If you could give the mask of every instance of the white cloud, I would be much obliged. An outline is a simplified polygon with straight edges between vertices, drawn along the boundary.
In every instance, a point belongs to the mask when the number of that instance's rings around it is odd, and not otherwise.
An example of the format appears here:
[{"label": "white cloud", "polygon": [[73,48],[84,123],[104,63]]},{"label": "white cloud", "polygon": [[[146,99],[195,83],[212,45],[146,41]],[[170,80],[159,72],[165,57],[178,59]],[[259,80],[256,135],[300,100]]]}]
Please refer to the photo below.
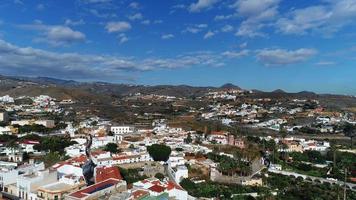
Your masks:
[{"label": "white cloud", "polygon": [[188,10],[191,12],[200,12],[202,10],[211,8],[214,4],[218,2],[220,0],[199,0],[195,3],[193,3],[189,6]]},{"label": "white cloud", "polygon": [[121,34],[120,33],[118,37],[119,39],[119,43],[122,44],[127,42],[128,40],[129,42],[129,38],[125,35],[127,34],[122,33]]},{"label": "white cloud", "polygon": [[163,20],[154,20],[153,23],[155,24],[159,24],[163,23]]},{"label": "white cloud", "polygon": [[190,25],[187,27],[186,28],[186,29],[181,32],[185,33],[191,33],[195,34],[200,32],[207,28],[209,26],[206,24],[196,24],[194,25]]},{"label": "white cloud", "polygon": [[231,19],[235,17],[235,15],[231,14],[229,15],[218,15],[214,17],[215,22],[216,21],[225,20]]},{"label": "white cloud", "polygon": [[23,1],[19,0],[14,0],[14,2],[15,4],[24,5]]},{"label": "white cloud", "polygon": [[245,42],[243,43],[242,43],[238,46],[241,48],[246,48],[248,44],[249,43]]},{"label": "white cloud", "polygon": [[244,19],[241,24],[238,31],[236,33],[237,36],[243,36],[252,37],[261,36],[265,35],[259,30],[265,26],[264,23],[268,22],[276,18],[279,15],[278,8],[280,0],[238,0],[230,7],[236,9],[236,15]]},{"label": "white cloud", "polygon": [[257,57],[258,61],[264,64],[269,66],[276,65],[285,65],[294,64],[298,63],[303,62],[309,59],[313,56],[317,54],[317,51],[314,49],[302,48],[300,49],[295,50],[275,49],[264,49],[257,51]]},{"label": "white cloud", "polygon": [[116,22],[108,22],[105,27],[109,33],[118,32],[123,32],[127,31],[131,29],[131,27],[130,23],[123,21],[118,21]]},{"label": "white cloud", "polygon": [[240,25],[240,26],[235,34],[237,36],[252,37],[250,38],[257,37],[261,37],[265,36],[265,34],[259,30],[265,25],[262,23],[251,23],[248,21],[243,21]]},{"label": "white cloud", "polygon": [[324,4],[316,5],[294,10],[286,14],[286,16],[280,19],[276,22],[276,26],[279,31],[285,34],[295,34],[299,35],[306,34],[313,32],[317,32],[327,36],[332,34],[338,31],[346,25],[355,22],[354,18],[356,17],[356,0],[339,0],[337,1],[325,1]]},{"label": "white cloud", "polygon": [[78,42],[83,42],[87,39],[86,38],[85,34],[79,31],[74,30],[67,26],[57,25],[49,25],[41,24],[43,23],[39,21],[34,24],[28,25],[19,25],[18,27],[26,29],[38,31],[38,33],[41,35],[33,40],[39,42],[44,42],[54,46],[65,46]]},{"label": "white cloud", "polygon": [[38,4],[36,7],[37,10],[40,11],[44,10],[45,8],[44,4]]},{"label": "white cloud", "polygon": [[239,16],[248,18],[250,20],[260,21],[263,20],[270,19],[274,17],[278,14],[278,11],[277,11],[280,0],[238,0],[231,6],[236,9],[237,13]]},{"label": "white cloud", "polygon": [[172,34],[164,34],[160,37],[165,40],[166,40],[174,38],[174,35]]},{"label": "white cloud", "polygon": [[135,2],[131,2],[129,5],[129,7],[135,9],[139,9],[140,7],[139,3]]},{"label": "white cloud", "polygon": [[233,26],[229,25],[226,25],[220,29],[222,30],[220,31],[225,32],[229,32],[233,31],[234,27],[233,29]]},{"label": "white cloud", "polygon": [[74,21],[70,19],[66,19],[64,23],[66,26],[74,26],[81,25],[85,24],[85,21],[83,19],[77,20],[79,21]]},{"label": "white cloud", "polygon": [[[1,40],[0,41],[0,70],[0,74],[11,75],[42,76],[47,76],[59,78],[87,80],[93,79],[100,80],[117,80],[119,78],[126,77],[125,74],[135,72],[140,72],[148,70],[184,68],[196,66],[217,67],[224,65],[225,58],[221,53],[207,52],[194,52],[166,58],[137,58],[130,56],[118,56],[90,54],[68,53],[59,53],[37,49],[30,47],[20,47]],[[123,39],[125,34],[121,35]]]},{"label": "white cloud", "polygon": [[89,9],[88,11],[93,15],[99,18],[107,18],[109,17],[114,18],[112,17],[117,17],[115,13],[106,13],[108,12],[102,13],[95,9]]},{"label": "white cloud", "polygon": [[222,55],[227,57],[230,58],[237,58],[241,57],[246,56],[249,54],[249,50],[243,50],[238,52],[236,51],[226,51],[222,53]]},{"label": "white cloud", "polygon": [[212,31],[208,31],[204,36],[204,39],[208,39],[214,36],[216,33]]},{"label": "white cloud", "polygon": [[138,13],[128,16],[129,19],[133,21],[135,20],[139,20],[143,18],[143,15],[141,13]]},{"label": "white cloud", "polygon": [[146,20],[148,19],[144,20],[141,22],[141,23],[145,25],[149,25],[151,23],[150,20]]}]

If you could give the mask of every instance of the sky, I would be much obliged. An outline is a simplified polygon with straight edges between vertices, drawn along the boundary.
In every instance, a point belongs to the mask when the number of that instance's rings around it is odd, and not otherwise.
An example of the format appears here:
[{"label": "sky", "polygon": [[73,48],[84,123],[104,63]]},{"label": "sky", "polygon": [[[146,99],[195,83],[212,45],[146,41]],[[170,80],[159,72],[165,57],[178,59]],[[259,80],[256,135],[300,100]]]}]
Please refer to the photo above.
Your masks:
[{"label": "sky", "polygon": [[156,85],[164,84],[177,85],[183,84],[195,86],[220,86],[226,83],[232,83],[243,88],[269,91],[280,89],[291,92],[312,91],[319,93],[356,94],[356,0],[208,0],[60,0],[0,0],[0,74],[15,76],[41,76],[82,81],[101,81],[117,83]]}]

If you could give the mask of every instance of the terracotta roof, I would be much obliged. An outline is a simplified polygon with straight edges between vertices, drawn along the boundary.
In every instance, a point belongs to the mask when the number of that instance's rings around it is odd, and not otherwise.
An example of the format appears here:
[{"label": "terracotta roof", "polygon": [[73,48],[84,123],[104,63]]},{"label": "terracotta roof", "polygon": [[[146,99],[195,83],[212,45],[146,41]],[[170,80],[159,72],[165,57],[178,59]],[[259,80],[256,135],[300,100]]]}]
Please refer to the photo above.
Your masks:
[{"label": "terracotta roof", "polygon": [[149,188],[148,189],[155,192],[160,193],[164,191],[165,191],[166,188],[163,187],[159,185],[154,185]]},{"label": "terracotta roof", "polygon": [[106,180],[112,178],[116,179],[121,180],[124,178],[122,177],[118,167],[112,166],[114,167],[100,167],[102,168],[97,167],[96,170],[96,176],[95,178],[96,182],[101,182]]},{"label": "terracotta roof", "polygon": [[171,181],[168,181],[167,186],[166,185],[167,190],[170,190],[175,188],[176,189],[183,190],[182,187]]},{"label": "terracotta roof", "polygon": [[143,190],[137,190],[133,192],[132,193],[132,197],[133,195],[134,199],[138,199],[143,197],[150,194],[148,193],[150,192]]},{"label": "terracotta roof", "polygon": [[113,179],[109,179],[102,182],[100,182],[85,188],[78,191],[74,192],[69,195],[70,196],[81,199],[101,190],[105,189],[109,187],[111,187],[120,182],[120,180]]}]

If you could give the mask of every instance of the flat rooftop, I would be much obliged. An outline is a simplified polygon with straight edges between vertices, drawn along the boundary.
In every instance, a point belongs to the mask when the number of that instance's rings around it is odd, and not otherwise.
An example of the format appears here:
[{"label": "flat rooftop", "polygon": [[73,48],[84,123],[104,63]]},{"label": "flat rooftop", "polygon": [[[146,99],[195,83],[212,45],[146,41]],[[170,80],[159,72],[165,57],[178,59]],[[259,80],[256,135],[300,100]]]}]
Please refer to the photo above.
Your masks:
[{"label": "flat rooftop", "polygon": [[57,182],[57,183],[46,185],[39,188],[38,189],[38,190],[47,191],[64,191],[71,190],[73,186],[65,183]]}]

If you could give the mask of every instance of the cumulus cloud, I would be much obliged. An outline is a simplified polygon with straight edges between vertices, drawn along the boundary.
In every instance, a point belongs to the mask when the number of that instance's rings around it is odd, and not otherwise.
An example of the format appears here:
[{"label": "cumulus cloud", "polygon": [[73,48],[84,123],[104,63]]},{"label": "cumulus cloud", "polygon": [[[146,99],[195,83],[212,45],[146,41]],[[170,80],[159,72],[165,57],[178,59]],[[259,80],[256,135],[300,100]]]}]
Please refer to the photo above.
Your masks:
[{"label": "cumulus cloud", "polygon": [[244,42],[240,44],[239,47],[242,48],[246,48],[248,44],[247,42]]},{"label": "cumulus cloud", "polygon": [[38,4],[36,7],[37,10],[40,11],[44,10],[45,8],[44,4]]},{"label": "cumulus cloud", "polygon": [[234,27],[233,29],[233,26],[229,25],[226,25],[222,27],[221,30],[223,32],[229,32],[233,31]]},{"label": "cumulus cloud", "polygon": [[[119,56],[87,54],[71,53],[59,53],[37,49],[30,47],[21,47],[14,45],[0,39],[0,74],[13,75],[38,76],[47,76],[59,78],[82,80],[116,80],[134,72],[141,72],[149,70],[185,68],[197,66],[216,67],[222,66],[229,55],[212,52],[195,52],[178,55],[174,57],[159,58],[153,57],[140,59],[130,56]],[[126,36],[124,34],[120,34],[122,39]]]},{"label": "cumulus cloud", "polygon": [[346,25],[355,22],[354,19],[356,16],[356,0],[339,0],[337,1],[325,1],[324,4],[316,5],[294,10],[286,14],[286,16],[281,18],[276,22],[276,26],[279,32],[286,34],[295,34],[299,35],[306,34],[312,32],[316,32],[321,33],[325,35],[330,35],[338,31]]},{"label": "cumulus cloud", "polygon": [[66,19],[64,23],[66,26],[71,26],[84,25],[85,23],[86,22],[82,19],[78,20],[79,21],[74,21],[70,19]]},{"label": "cumulus cloud", "polygon": [[246,56],[249,54],[249,50],[243,50],[241,51],[226,51],[222,53],[222,55],[227,57],[230,58],[237,58],[241,57]]},{"label": "cumulus cloud", "polygon": [[150,25],[151,21],[146,19],[147,20],[144,20],[140,23],[146,25]]},{"label": "cumulus cloud", "polygon": [[174,35],[172,34],[164,34],[160,37],[165,40],[166,40],[174,38]]},{"label": "cumulus cloud", "polygon": [[121,34],[120,33],[118,37],[119,39],[119,43],[122,44],[127,42],[128,40],[129,42],[129,38],[125,35],[127,34],[122,33]]},{"label": "cumulus cloud", "polygon": [[143,17],[144,16],[140,13],[138,13],[128,16],[129,19],[133,21],[142,19]]},{"label": "cumulus cloud", "polygon": [[300,49],[295,50],[275,49],[266,49],[258,50],[257,53],[257,60],[265,65],[271,66],[276,65],[285,65],[294,64],[298,63],[303,62],[309,59],[313,56],[317,54],[317,51],[314,49],[302,48]]},{"label": "cumulus cloud", "polygon": [[183,30],[182,32],[185,33],[191,33],[195,34],[200,32],[207,28],[209,26],[206,24],[193,24],[195,25],[190,25]]},{"label": "cumulus cloud", "polygon": [[236,15],[231,14],[229,15],[218,15],[214,17],[214,19],[215,21],[226,20],[234,18]]},{"label": "cumulus cloud", "polygon": [[203,10],[211,8],[214,4],[218,2],[220,0],[199,0],[195,3],[192,3],[188,8],[189,11],[192,12],[199,12]]},{"label": "cumulus cloud", "polygon": [[265,35],[259,30],[265,26],[264,23],[273,20],[278,14],[278,7],[281,0],[238,0],[230,7],[236,9],[236,15],[244,19],[235,35],[239,36],[243,36],[252,37],[261,36]]},{"label": "cumulus cloud", "polygon": [[72,44],[78,42],[83,42],[87,39],[86,38],[85,34],[79,31],[74,30],[71,28],[67,26],[57,25],[47,25],[43,24],[39,21],[34,24],[26,25],[19,25],[18,27],[25,29],[33,30],[38,31],[38,32],[40,36],[34,39],[34,41],[39,42],[44,42],[54,46],[64,46]]},{"label": "cumulus cloud", "polygon": [[130,8],[135,9],[139,9],[140,7],[139,3],[135,2],[131,2],[129,5]]},{"label": "cumulus cloud", "polygon": [[154,20],[153,23],[155,24],[159,24],[163,23],[163,20]]},{"label": "cumulus cloud", "polygon": [[117,21],[115,22],[108,22],[105,27],[109,33],[118,32],[123,32],[127,31],[131,29],[131,24],[127,22],[123,21]]},{"label": "cumulus cloud", "polygon": [[113,17],[117,17],[115,13],[109,13],[105,12],[105,13],[100,12],[96,9],[89,9],[88,12],[95,16],[99,18],[106,18]]},{"label": "cumulus cloud", "polygon": [[208,39],[214,36],[216,33],[212,31],[208,31],[204,36],[204,39]]}]

